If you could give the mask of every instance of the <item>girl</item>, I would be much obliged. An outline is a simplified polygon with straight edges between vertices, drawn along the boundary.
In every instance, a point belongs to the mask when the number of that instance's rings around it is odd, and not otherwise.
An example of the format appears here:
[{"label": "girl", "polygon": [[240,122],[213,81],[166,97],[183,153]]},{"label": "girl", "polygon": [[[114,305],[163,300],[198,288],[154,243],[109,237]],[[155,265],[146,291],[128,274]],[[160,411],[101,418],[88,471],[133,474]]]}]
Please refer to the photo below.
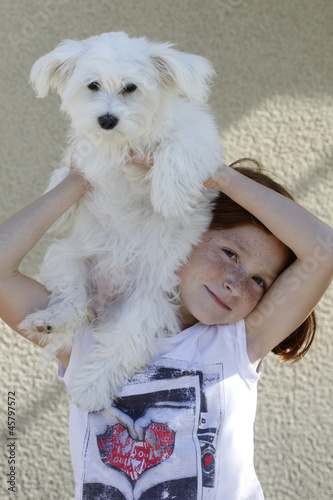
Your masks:
[{"label": "girl", "polygon": [[[313,310],[333,278],[333,230],[294,202],[284,189],[257,169],[235,167],[238,162],[230,167],[222,166],[215,178],[206,183],[206,188],[216,188],[221,192],[214,209],[211,226],[179,272],[180,278],[179,300],[183,331],[177,336],[161,342],[159,357],[145,370],[128,381],[115,405],[100,412],[85,413],[72,404],[70,418],[70,443],[76,483],[75,499],[137,499],[146,500],[179,499],[258,500],[264,497],[253,467],[253,429],[256,407],[256,389],[263,358],[272,350],[284,361],[297,361],[307,352],[313,340],[316,324]],[[47,306],[49,293],[42,285],[21,274],[18,269],[22,259],[57,218],[84,195],[86,187],[84,178],[77,172],[73,172],[52,190],[4,222],[0,228],[0,315],[9,326],[23,335],[18,326],[27,314]],[[77,334],[71,352],[58,352],[59,374],[68,384],[73,369],[90,350],[92,340],[89,328]]]}]

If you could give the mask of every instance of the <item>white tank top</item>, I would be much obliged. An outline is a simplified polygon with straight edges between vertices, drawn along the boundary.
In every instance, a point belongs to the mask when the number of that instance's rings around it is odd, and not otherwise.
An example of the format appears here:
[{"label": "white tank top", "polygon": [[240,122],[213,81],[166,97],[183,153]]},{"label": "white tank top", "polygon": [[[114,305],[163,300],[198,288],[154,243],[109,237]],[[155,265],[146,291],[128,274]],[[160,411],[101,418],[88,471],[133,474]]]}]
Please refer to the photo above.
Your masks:
[{"label": "white tank top", "polygon": [[[253,428],[256,409],[258,373],[254,370],[247,356],[244,320],[232,325],[206,326],[199,323],[177,335],[161,342],[160,355],[150,366],[130,379],[121,392],[120,398],[112,408],[90,413],[80,411],[75,405],[71,405],[69,428],[70,444],[75,480],[75,499],[156,500],[172,499],[187,500],[260,500],[264,498],[253,464]],[[64,374],[64,367],[59,362],[59,375],[67,385],[73,370],[91,350],[92,336],[88,329],[76,335],[68,368]]]}]

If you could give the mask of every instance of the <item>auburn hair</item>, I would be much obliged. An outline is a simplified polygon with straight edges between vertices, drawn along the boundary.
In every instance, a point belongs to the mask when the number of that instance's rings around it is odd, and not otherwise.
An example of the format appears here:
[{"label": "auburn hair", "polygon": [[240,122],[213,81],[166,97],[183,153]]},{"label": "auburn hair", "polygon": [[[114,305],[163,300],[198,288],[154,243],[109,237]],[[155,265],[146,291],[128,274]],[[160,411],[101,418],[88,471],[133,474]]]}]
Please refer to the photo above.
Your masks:
[{"label": "auburn hair", "polygon": [[[217,230],[226,229],[247,224],[251,224],[271,234],[271,232],[254,216],[223,193],[221,191],[215,202],[212,212],[212,219],[209,228],[211,230]],[[280,361],[293,363],[301,359],[308,351],[314,339],[316,328],[316,314],[313,310],[303,323],[285,339],[271,351],[277,355]],[[288,198],[293,200],[291,194],[281,185],[266,174],[264,172],[260,163],[252,158],[243,158],[232,163],[230,166],[247,177],[271,189]],[[291,264],[296,260],[296,256],[292,250],[288,249],[287,261],[281,273]],[[241,165],[250,163],[255,167]]]}]

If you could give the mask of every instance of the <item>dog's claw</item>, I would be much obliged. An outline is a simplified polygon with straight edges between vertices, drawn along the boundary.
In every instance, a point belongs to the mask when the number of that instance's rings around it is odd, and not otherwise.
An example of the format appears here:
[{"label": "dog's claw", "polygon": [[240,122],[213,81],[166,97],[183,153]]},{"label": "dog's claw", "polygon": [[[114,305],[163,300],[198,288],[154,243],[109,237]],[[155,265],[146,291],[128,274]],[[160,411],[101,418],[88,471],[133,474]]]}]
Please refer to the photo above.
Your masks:
[{"label": "dog's claw", "polygon": [[36,330],[41,333],[51,334],[49,333],[51,333],[53,329],[50,325],[44,325],[46,326],[39,325],[41,326],[36,326]]}]

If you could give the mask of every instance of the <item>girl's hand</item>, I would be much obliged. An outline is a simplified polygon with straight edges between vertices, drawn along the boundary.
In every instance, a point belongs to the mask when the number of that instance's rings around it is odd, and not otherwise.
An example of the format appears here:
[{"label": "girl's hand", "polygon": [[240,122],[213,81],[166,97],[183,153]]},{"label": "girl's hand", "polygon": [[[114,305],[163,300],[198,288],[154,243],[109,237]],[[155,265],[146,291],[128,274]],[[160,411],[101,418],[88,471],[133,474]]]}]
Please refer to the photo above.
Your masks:
[{"label": "girl's hand", "polygon": [[81,172],[77,169],[77,165],[73,157],[71,159],[69,175],[66,177],[72,176],[76,177],[78,180],[78,182],[81,182],[85,190],[85,191],[89,191],[91,187],[90,183],[88,181]]},{"label": "girl's hand", "polygon": [[[224,186],[228,185],[230,177],[233,173],[233,169],[223,164],[213,177],[209,179],[204,183],[204,187],[208,189],[214,189],[223,190]],[[130,150],[129,156],[130,160],[134,163],[147,167],[149,169],[153,167],[154,161],[153,157],[149,157],[141,156],[134,152]]]},{"label": "girl's hand", "polygon": [[132,151],[129,152],[129,157],[132,162],[136,164],[142,165],[150,169],[151,168],[153,167],[154,163],[153,157],[149,157],[141,156],[137,154]]},{"label": "girl's hand", "polygon": [[204,187],[208,189],[216,189],[222,191],[226,187],[227,187],[230,182],[231,176],[233,175],[234,171],[232,168],[226,165],[222,165],[219,169],[215,174],[214,176],[204,183]]},{"label": "girl's hand", "polygon": [[209,180],[204,183],[204,187],[208,189],[217,189],[217,179],[215,178],[210,178]]}]

